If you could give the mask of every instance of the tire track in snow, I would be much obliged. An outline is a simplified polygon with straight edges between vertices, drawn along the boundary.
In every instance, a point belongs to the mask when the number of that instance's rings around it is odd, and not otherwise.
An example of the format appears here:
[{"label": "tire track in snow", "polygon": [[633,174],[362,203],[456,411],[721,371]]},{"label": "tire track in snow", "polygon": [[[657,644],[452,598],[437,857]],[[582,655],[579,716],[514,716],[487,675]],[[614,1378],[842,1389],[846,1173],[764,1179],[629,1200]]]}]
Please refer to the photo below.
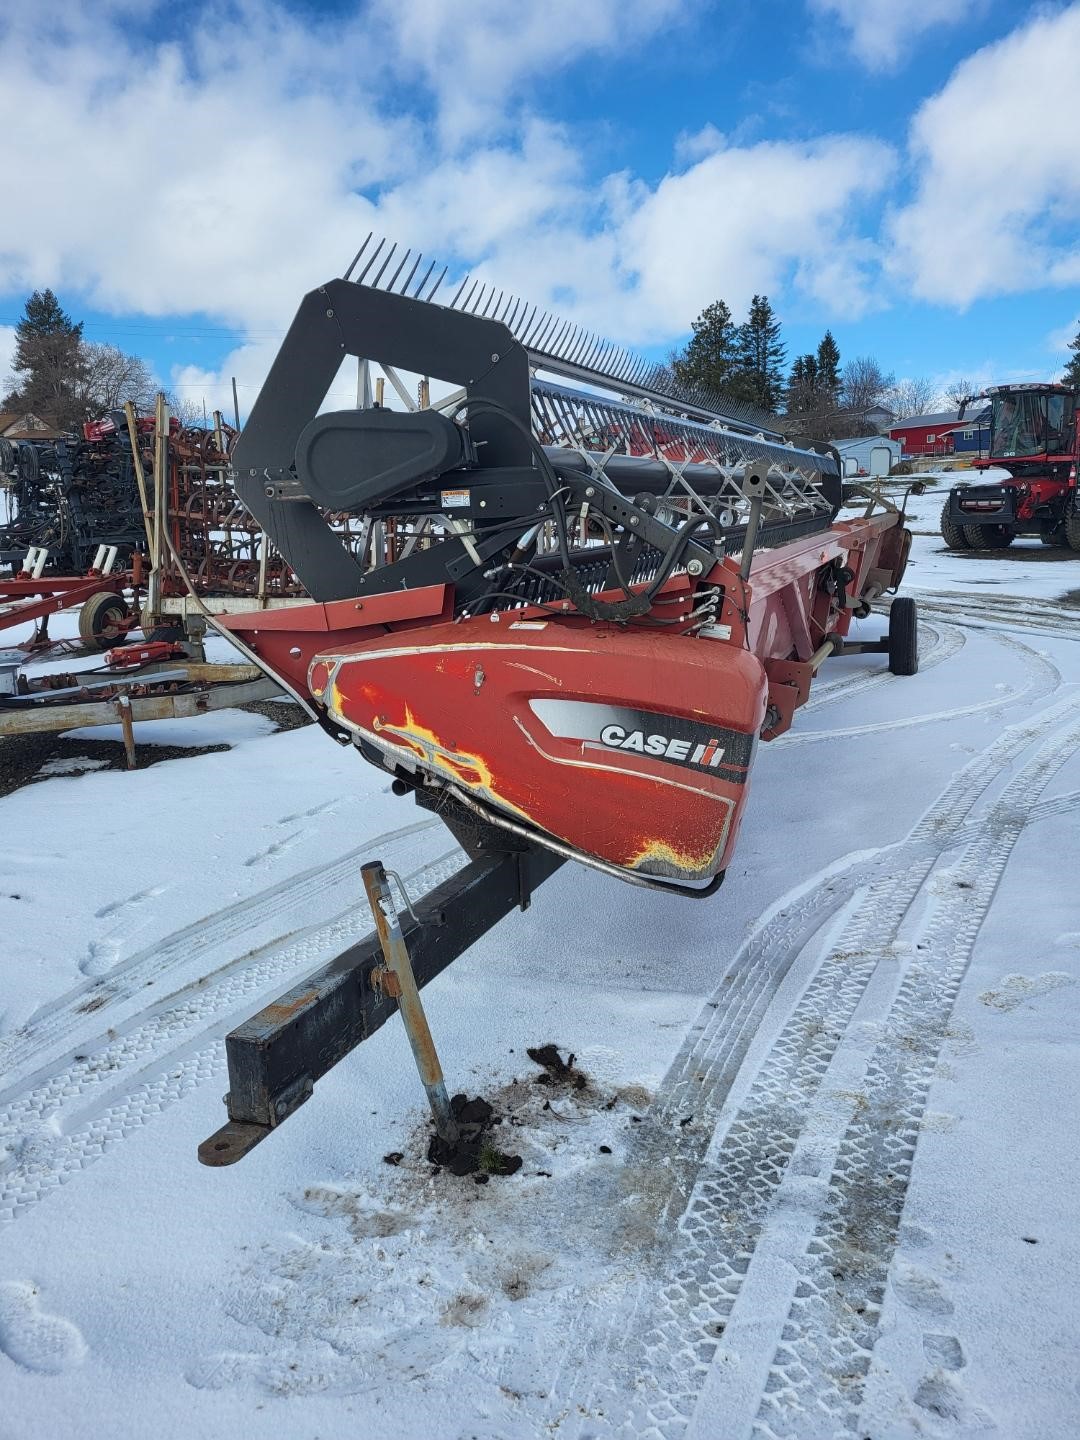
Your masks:
[{"label": "tire track in snow", "polygon": [[[0,1164],[0,1222],[13,1220],[112,1146],[206,1080],[225,1071],[225,1051],[219,1040],[236,1022],[280,992],[281,986],[372,930],[367,908],[359,905],[285,942],[268,945],[260,954],[235,959],[204,980],[195,981],[61,1061],[58,1068],[33,1075],[9,1101],[0,1119],[10,1153]],[[404,878],[426,889],[440,884],[468,861],[457,847]]]},{"label": "tire track in snow", "polygon": [[[279,930],[268,933],[263,945],[284,939],[299,928],[300,917],[308,915],[321,897],[337,893],[351,882],[359,890],[358,863],[377,848],[385,851],[441,824],[437,819],[428,819],[376,836],[330,863],[310,868],[168,935],[112,966],[104,976],[77,985],[40,1007],[22,1026],[0,1039],[0,1069],[9,1076],[29,1062],[40,1061],[42,1050],[61,1044],[86,1027],[88,1016],[100,1016],[100,1012],[157,984],[178,967],[192,968],[239,939],[249,939],[254,928],[276,922]],[[1,1106],[11,1089],[0,1091]]]},{"label": "tire track in snow", "polygon": [[[1075,706],[1069,701],[1008,729],[957,774],[903,842],[827,877],[823,887],[798,893],[792,906],[781,908],[745,943],[677,1055],[638,1134],[627,1165],[662,1179],[663,1199],[656,1201],[658,1244],[636,1291],[637,1316],[629,1345],[625,1323],[597,1349],[594,1336],[604,1336],[604,1312],[585,1298],[578,1327],[589,1339],[567,1345],[567,1359],[554,1385],[548,1416],[561,1417],[591,1394],[590,1412],[600,1406],[609,1432],[663,1436],[683,1434],[755,1248],[757,1236],[803,1130],[806,1114],[851,1017],[910,909],[943,851],[983,830],[983,821],[967,819],[980,797],[1029,745],[1074,720]],[[723,1104],[763,1015],[781,982],[818,930],[863,888],[866,893],[819,966],[765,1058],[712,1163],[700,1174]],[[1023,809],[1034,818],[1037,793],[1026,790]],[[664,1256],[680,1217],[684,1216],[673,1256]],[[625,1397],[636,1392],[641,1400],[627,1410]],[[641,1395],[641,1377],[649,1376],[650,1392]],[[1055,797],[1053,813],[1066,805],[1067,797]],[[695,1117],[691,1128],[678,1123],[688,1115]]]},{"label": "tire track in snow", "polygon": [[916,590],[911,592],[922,612],[935,619],[973,629],[1009,628],[1027,633],[1034,632],[1050,637],[1074,640],[1080,639],[1080,609],[1041,599],[1005,595],[983,596],[962,592]]},{"label": "tire track in snow", "polygon": [[[845,700],[866,690],[898,682],[904,684],[906,677],[898,677],[885,668],[854,677],[837,676],[812,686],[809,700],[801,709],[800,714],[804,714],[840,700]],[[927,626],[933,637],[930,647],[920,653],[919,672],[931,669],[954,656],[966,642],[963,631],[955,626],[943,625],[938,629]]]},{"label": "tire track in snow", "polygon": [[800,1264],[800,1275],[752,1433],[764,1440],[831,1440],[840,1434],[862,1436],[858,1412],[877,1337],[888,1272],[895,1251],[924,1110],[957,995],[1011,853],[1025,826],[1031,797],[1040,793],[1080,745],[1080,723],[1053,739],[1008,783],[980,831],[948,871],[948,882],[935,894],[915,950],[883,1024],[881,1036],[866,1065],[859,1104],[853,1107],[839,1144],[824,1211]]},{"label": "tire track in snow", "polygon": [[857,737],[933,723],[1014,705],[1023,700],[1033,701],[1044,698],[1061,685],[1061,674],[1053,663],[1024,644],[1008,636],[995,634],[991,638],[1016,653],[1029,671],[1029,681],[1019,690],[1003,692],[993,698],[968,705],[935,712],[831,730],[789,731],[771,743],[784,748],[823,741]]}]

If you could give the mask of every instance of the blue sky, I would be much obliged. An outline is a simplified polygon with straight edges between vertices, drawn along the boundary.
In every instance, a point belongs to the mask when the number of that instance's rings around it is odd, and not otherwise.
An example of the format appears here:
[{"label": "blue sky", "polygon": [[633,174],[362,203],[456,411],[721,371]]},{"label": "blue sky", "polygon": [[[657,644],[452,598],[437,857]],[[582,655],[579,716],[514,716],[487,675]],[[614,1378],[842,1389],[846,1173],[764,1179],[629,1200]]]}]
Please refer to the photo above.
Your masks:
[{"label": "blue sky", "polygon": [[410,0],[408,5],[251,0],[163,5],[154,0],[6,0],[0,16],[0,121],[10,137],[0,218],[0,373],[26,293],[49,284],[93,337],[145,356],[166,385],[194,403],[223,404],[234,372],[247,408],[303,291],[341,269],[370,228],[558,308],[615,339],[660,355],[686,335],[695,313],[719,296],[739,315],[755,290],[771,295],[791,355],[813,347],[830,326],[845,358],[871,353],[899,377],[986,381],[1053,376],[1080,318],[1080,86],[1080,4],[973,0],[757,0],[471,0]]}]

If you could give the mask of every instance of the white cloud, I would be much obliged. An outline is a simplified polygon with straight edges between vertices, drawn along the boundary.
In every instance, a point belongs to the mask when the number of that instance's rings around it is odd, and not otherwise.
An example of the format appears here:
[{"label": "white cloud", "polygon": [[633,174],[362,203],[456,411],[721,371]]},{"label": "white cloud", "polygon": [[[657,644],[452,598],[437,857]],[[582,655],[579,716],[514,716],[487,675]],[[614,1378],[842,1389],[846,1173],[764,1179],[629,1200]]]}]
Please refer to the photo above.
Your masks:
[{"label": "white cloud", "polygon": [[875,72],[893,70],[906,60],[924,34],[933,28],[960,23],[984,8],[984,0],[909,0],[909,4],[901,4],[896,0],[809,0],[810,10],[822,17],[833,19],[849,33],[849,45],[854,58]]},{"label": "white cloud", "polygon": [[0,325],[0,400],[14,385],[14,376],[12,372],[12,365],[14,360],[16,332],[14,327],[4,325]]},{"label": "white cloud", "polygon": [[[629,175],[589,176],[574,135],[521,102],[535,91],[536,76],[669,29],[693,0],[555,0],[543,9],[499,0],[478,0],[465,23],[431,0],[386,13],[359,8],[326,22],[289,13],[267,0],[245,0],[192,13],[182,44],[137,42],[138,25],[112,23],[122,9],[151,22],[155,0],[109,0],[93,22],[55,0],[14,0],[0,37],[0,68],[11,113],[33,118],[34,145],[11,145],[4,179],[13,193],[35,193],[35,207],[0,207],[0,294],[51,285],[108,311],[153,315],[202,312],[252,332],[252,343],[225,364],[253,375],[269,357],[257,333],[283,330],[304,292],[344,266],[369,228],[461,263],[528,299],[553,306],[625,343],[672,340],[718,294],[743,309],[752,293],[793,286],[839,313],[859,313],[870,300],[865,269],[877,257],[849,216],[884,184],[893,156],[880,142],[854,137],[740,146],[709,128],[678,152],[674,171],[651,187]],[[479,113],[465,92],[496,106],[486,144],[469,138]],[[51,66],[34,64],[46,27],[50,28]],[[173,376],[176,384],[201,388],[205,371]],[[431,89],[418,93],[416,75],[427,75]]]},{"label": "white cloud", "polygon": [[1064,357],[1068,355],[1070,347],[1080,333],[1080,314],[1070,322],[1052,331],[1046,338],[1047,349],[1053,354]]},{"label": "white cloud", "polygon": [[981,297],[1080,282],[1080,88],[1069,79],[1080,71],[1080,4],[1040,16],[960,64],[941,92],[921,106],[912,123],[910,145],[912,167],[919,183],[914,201],[894,215],[889,230],[895,246],[893,269],[923,299],[964,306]]},{"label": "white cloud", "polygon": [[622,266],[636,274],[635,292],[652,326],[662,329],[665,316],[680,316],[683,324],[719,294],[738,312],[744,310],[755,291],[775,295],[791,282],[838,315],[858,315],[872,303],[867,267],[875,253],[851,217],[886,185],[895,159],[888,147],[867,137],[836,136],[804,143],[776,142],[718,149],[681,173],[668,174],[652,192],[640,185],[626,186],[620,232]]}]

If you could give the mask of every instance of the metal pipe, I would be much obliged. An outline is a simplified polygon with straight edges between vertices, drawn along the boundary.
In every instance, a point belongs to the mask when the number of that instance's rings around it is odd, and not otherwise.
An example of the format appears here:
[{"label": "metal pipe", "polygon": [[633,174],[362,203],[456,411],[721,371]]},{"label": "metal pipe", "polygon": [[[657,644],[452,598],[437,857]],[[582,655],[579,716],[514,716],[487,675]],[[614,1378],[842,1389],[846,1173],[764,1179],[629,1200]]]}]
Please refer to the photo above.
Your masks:
[{"label": "metal pipe", "polygon": [[362,866],[361,873],[376,926],[387,970],[374,974],[384,992],[395,996],[439,1135],[449,1145],[457,1145],[459,1138],[458,1127],[452,1112],[440,1063],[426,1018],[384,867],[380,861],[372,861]]},{"label": "metal pipe", "polygon": [[740,563],[740,577],[744,582],[748,579],[753,558],[753,554],[757,539],[763,507],[763,498],[759,495],[753,498],[750,503],[750,510]]},{"label": "metal pipe", "polygon": [[836,639],[829,638],[813,654],[808,662],[813,673],[817,672],[823,662],[833,653],[837,643]]},{"label": "metal pipe", "polygon": [[139,494],[148,549],[148,556],[152,565],[154,547],[149,512],[149,504],[139,444],[134,402],[127,401],[124,406],[124,411],[132,452],[133,469]]}]

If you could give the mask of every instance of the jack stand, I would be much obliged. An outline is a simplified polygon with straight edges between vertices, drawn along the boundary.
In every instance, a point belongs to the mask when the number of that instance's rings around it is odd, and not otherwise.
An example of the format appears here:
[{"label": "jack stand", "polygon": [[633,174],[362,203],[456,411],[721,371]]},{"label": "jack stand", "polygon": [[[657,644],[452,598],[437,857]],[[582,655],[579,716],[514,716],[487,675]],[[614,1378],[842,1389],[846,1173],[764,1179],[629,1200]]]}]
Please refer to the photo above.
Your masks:
[{"label": "jack stand", "polygon": [[411,963],[383,865],[379,860],[363,865],[361,872],[385,960],[385,968],[373,972],[372,979],[384,993],[396,999],[440,1138],[449,1146],[457,1146],[460,1132],[451,1110],[442,1070],[420,998]]}]

